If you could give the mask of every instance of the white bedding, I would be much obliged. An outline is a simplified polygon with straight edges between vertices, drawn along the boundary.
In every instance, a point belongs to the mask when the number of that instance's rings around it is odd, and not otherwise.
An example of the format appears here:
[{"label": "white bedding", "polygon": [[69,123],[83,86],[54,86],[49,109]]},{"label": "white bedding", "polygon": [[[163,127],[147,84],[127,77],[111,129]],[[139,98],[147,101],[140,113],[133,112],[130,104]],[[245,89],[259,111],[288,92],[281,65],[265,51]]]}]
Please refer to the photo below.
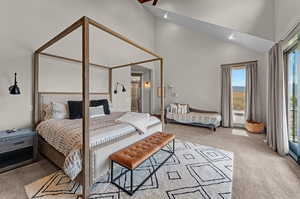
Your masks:
[{"label": "white bedding", "polygon": [[[82,168],[82,158],[81,154],[82,142],[82,120],[71,120],[66,119],[62,120],[48,120],[40,123],[37,128],[37,132],[51,145],[57,150],[62,153],[66,157],[64,165],[64,171],[71,179],[75,179],[80,172]],[[137,129],[131,124],[127,122],[125,124],[117,120],[125,114],[123,113],[113,113],[107,116],[96,118],[90,118],[90,148],[100,146],[105,143],[119,139],[121,137],[134,133],[136,134]],[[147,128],[160,123],[160,120],[154,117],[148,117],[147,124],[143,124],[146,132]]]},{"label": "white bedding", "polygon": [[136,131],[136,129],[132,126],[128,124],[122,123],[121,124],[117,124],[114,126],[107,127],[102,129],[99,129],[99,134],[98,134],[92,137],[94,138],[90,140],[90,147],[95,147],[99,145],[103,144],[118,138],[122,136],[124,136]]},{"label": "white bedding", "polygon": [[[126,113],[116,120],[117,121],[124,123],[129,124],[134,127],[140,132],[143,133],[147,133],[147,128],[149,124],[150,118],[150,114],[146,113],[126,112],[128,113]],[[156,119],[159,121],[157,118]]]}]

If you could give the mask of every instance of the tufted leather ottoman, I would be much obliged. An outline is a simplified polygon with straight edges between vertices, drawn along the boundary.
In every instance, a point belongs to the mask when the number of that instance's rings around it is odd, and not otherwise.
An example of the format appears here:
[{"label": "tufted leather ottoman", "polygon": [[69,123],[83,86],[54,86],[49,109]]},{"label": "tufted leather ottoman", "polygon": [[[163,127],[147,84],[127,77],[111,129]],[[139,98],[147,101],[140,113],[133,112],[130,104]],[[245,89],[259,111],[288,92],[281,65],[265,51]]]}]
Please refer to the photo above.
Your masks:
[{"label": "tufted leather ottoman", "polygon": [[[150,177],[174,154],[175,150],[175,135],[163,132],[159,132],[152,135],[125,148],[114,153],[109,157],[111,161],[111,182],[126,192],[131,195],[142,185],[146,182],[146,180]],[[154,170],[152,174],[148,177],[134,190],[132,190],[133,170],[153,155],[160,150],[163,150],[171,154],[159,167]],[[131,190],[129,191],[114,182],[122,176],[122,174],[115,179],[113,177],[113,163],[116,163],[128,169],[127,171],[131,171]],[[172,151],[162,149],[173,140],[173,144]],[[124,173],[125,174],[128,172]]]}]

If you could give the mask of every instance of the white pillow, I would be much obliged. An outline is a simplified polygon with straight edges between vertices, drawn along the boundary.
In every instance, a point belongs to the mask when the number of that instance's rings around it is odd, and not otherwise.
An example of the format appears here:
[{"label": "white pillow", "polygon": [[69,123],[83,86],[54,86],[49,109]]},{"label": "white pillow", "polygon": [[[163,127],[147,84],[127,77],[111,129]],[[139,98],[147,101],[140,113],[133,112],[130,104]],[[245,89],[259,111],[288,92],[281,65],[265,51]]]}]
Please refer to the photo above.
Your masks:
[{"label": "white pillow", "polygon": [[181,104],[175,103],[177,104],[170,104],[170,110],[169,112],[176,114],[186,114],[188,113],[188,109],[189,109],[187,104]]},{"label": "white pillow", "polygon": [[99,105],[101,106],[91,107],[89,107],[90,117],[91,118],[99,117],[104,116],[105,116],[104,109],[103,105]]},{"label": "white pillow", "polygon": [[188,112],[188,105],[186,104],[178,104],[178,114],[187,114]]},{"label": "white pillow", "polygon": [[65,119],[69,118],[68,108],[67,104],[55,102],[51,102],[51,119]]},{"label": "white pillow", "polygon": [[170,104],[170,110],[171,108],[170,112],[173,113],[177,114],[178,113],[177,109],[177,105],[175,104]]}]

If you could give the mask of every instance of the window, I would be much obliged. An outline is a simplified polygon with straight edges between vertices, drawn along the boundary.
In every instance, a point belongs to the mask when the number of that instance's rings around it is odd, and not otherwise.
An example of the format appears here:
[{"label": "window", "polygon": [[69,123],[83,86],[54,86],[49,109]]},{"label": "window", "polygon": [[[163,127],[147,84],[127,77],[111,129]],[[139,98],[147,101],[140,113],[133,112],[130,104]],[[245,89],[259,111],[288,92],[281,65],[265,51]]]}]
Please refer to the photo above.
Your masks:
[{"label": "window", "polygon": [[232,69],[232,116],[233,126],[236,127],[244,127],[245,121],[245,117],[246,97],[246,71],[245,67],[236,67]]},{"label": "window", "polygon": [[287,100],[288,108],[288,118],[289,136],[289,140],[294,143],[298,143],[298,134],[299,126],[298,121],[299,115],[298,117],[299,110],[298,101],[299,103],[298,96],[298,77],[299,73],[298,64],[298,60],[299,54],[296,48],[292,49],[286,53],[288,72],[288,102]]},{"label": "window", "polygon": [[299,108],[300,108],[299,104],[300,90],[299,84],[300,72],[300,53],[298,44],[297,43],[289,50],[285,54],[285,63],[288,71],[287,76],[287,95],[288,117],[288,121],[289,143],[289,148],[291,156],[300,163],[300,142],[299,138],[300,132],[300,112]]}]

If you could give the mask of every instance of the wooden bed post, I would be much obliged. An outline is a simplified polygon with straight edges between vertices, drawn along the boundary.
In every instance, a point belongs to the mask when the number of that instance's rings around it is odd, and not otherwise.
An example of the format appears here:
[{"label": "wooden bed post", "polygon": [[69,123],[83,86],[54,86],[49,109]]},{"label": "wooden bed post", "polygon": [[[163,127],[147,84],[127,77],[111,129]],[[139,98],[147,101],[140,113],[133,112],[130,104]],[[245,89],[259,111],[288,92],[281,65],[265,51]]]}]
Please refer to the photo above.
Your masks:
[{"label": "wooden bed post", "polygon": [[160,58],[153,58],[155,59],[151,59],[142,61],[136,62],[125,64],[113,66],[112,68],[115,69],[126,67],[131,67],[133,65],[137,65],[145,63],[152,62],[160,60]]},{"label": "wooden bed post", "polygon": [[38,100],[39,78],[39,55],[36,51],[33,56],[33,77],[34,81],[33,82],[33,90],[34,88],[33,97],[33,108],[32,123],[32,127],[34,130],[36,126],[39,119],[39,109],[38,105],[40,104],[38,102],[39,98]]},{"label": "wooden bed post", "polygon": [[160,61],[160,85],[161,89],[160,90],[161,94],[160,92],[161,98],[161,119],[163,127],[163,131],[164,130],[164,126],[165,122],[164,124],[165,117],[164,116],[165,112],[164,108],[165,110],[165,97],[164,92],[165,94],[164,83],[164,71],[163,58],[161,58]]},{"label": "wooden bed post", "polygon": [[109,70],[108,73],[109,71],[109,75],[108,82],[109,80],[108,84],[109,82],[108,86],[109,92],[109,97],[112,104],[112,68],[107,69]]},{"label": "wooden bed post", "polygon": [[[92,65],[108,69],[109,73],[108,83],[110,100],[112,101],[112,70],[117,68],[128,67],[131,65],[151,62],[160,60],[160,64],[161,80],[160,84],[161,88],[161,119],[163,123],[163,129],[164,127],[164,77],[163,60],[160,56],[143,47],[105,26],[87,17],[83,17],[78,20],[35,51],[33,58],[33,75],[34,79],[33,86],[33,102],[34,106],[33,115],[33,127],[35,127],[39,121],[39,89],[38,91],[39,83],[39,56],[41,55],[60,59],[73,62],[82,63],[82,92],[83,108],[82,131],[82,139],[83,137],[82,146],[83,156],[82,167],[82,178],[83,194],[82,192],[83,199],[89,198],[91,181],[90,176],[90,159],[89,120],[89,107],[90,103],[89,88],[89,66]],[[102,65],[90,63],[89,50],[89,27],[90,25],[110,34],[135,47],[150,55],[154,56],[156,58],[137,62],[110,67]],[[43,53],[43,51],[71,33],[79,27],[82,26],[82,61],[79,60],[51,54],[47,53]]]},{"label": "wooden bed post", "polygon": [[89,21],[87,17],[83,17],[82,20],[83,20],[82,27],[82,78],[83,100],[83,121],[82,119],[83,124],[82,128],[83,138],[83,163],[82,161],[83,169],[82,181],[83,191],[83,199],[88,199],[90,191],[90,178],[89,180],[90,175],[89,166],[90,166],[89,162],[90,156],[89,124],[89,108],[90,104],[89,95]]}]

